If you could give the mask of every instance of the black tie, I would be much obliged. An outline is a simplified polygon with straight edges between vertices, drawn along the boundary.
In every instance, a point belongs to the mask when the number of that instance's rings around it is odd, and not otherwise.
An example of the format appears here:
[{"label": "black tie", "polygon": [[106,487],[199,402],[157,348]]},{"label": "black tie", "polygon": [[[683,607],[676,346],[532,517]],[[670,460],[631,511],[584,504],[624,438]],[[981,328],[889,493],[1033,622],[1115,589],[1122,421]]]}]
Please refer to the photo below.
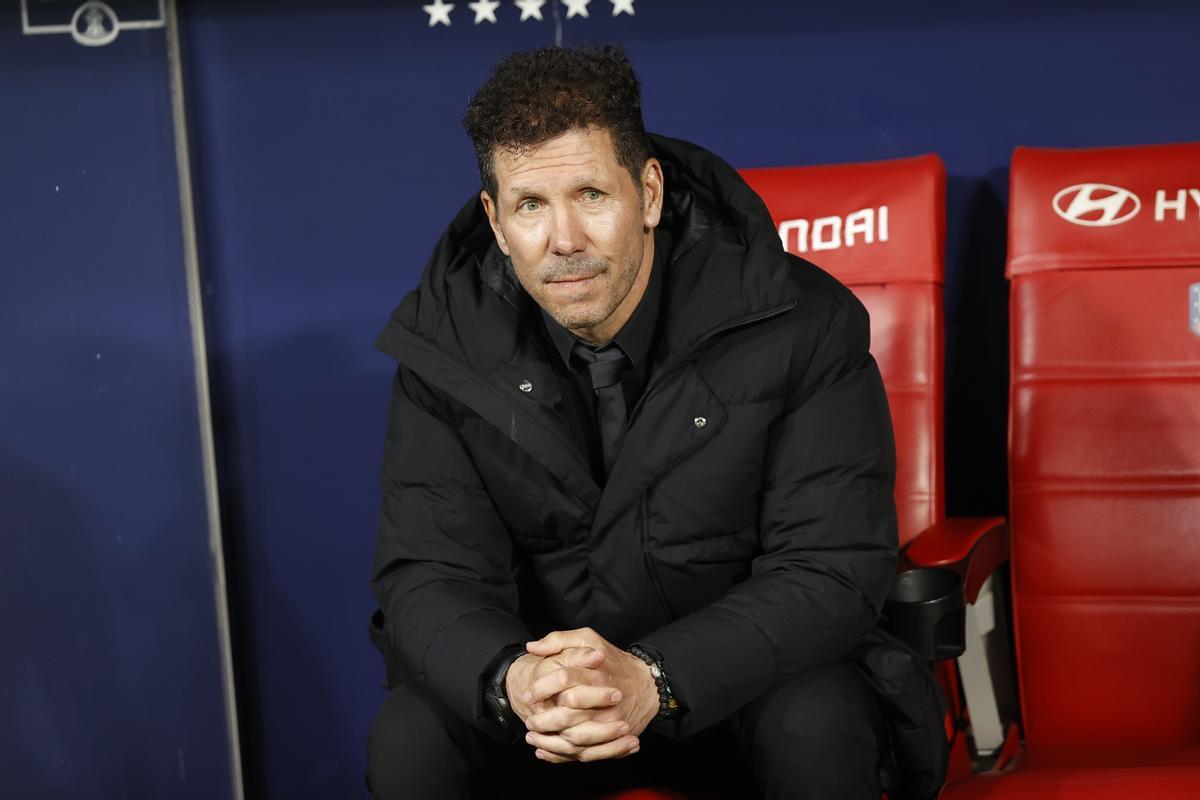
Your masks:
[{"label": "black tie", "polygon": [[619,346],[613,343],[599,349],[593,349],[577,342],[572,352],[587,365],[592,384],[597,400],[597,416],[599,425],[605,477],[610,473],[622,443],[626,429],[627,415],[624,395],[620,380],[630,364],[628,359]]}]

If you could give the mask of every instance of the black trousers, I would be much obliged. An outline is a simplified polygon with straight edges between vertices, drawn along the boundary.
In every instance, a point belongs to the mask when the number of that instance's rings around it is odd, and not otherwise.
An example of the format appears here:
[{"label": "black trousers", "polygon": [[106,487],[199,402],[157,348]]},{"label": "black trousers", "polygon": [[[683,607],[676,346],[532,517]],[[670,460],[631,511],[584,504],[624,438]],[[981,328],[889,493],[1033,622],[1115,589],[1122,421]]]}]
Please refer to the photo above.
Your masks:
[{"label": "black trousers", "polygon": [[644,787],[679,791],[687,797],[738,798],[858,798],[880,800],[879,766],[886,747],[883,715],[872,689],[851,664],[839,661],[780,683],[727,720],[681,742],[648,731],[643,734],[639,753],[623,759],[588,763],[548,764],[535,758],[529,744],[502,744],[479,732],[412,687],[401,686],[391,691],[372,727],[368,742],[368,785],[378,800],[419,800],[513,798],[594,798],[624,789]]}]

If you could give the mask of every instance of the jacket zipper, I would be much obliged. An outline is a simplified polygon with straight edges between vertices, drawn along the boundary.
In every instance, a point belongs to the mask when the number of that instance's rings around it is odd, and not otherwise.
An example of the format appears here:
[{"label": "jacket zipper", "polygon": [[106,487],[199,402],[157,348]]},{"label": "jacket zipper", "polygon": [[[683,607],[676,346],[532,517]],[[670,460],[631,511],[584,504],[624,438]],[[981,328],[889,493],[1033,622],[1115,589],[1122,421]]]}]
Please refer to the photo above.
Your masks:
[{"label": "jacket zipper", "polygon": [[645,566],[650,577],[653,588],[661,610],[668,622],[673,621],[675,618],[669,607],[650,549],[649,538],[649,506],[647,494],[643,492],[640,499],[640,509],[643,553]]},{"label": "jacket zipper", "polygon": [[794,308],[799,301],[794,299],[781,305],[723,323],[700,336],[689,352],[689,355],[710,339],[732,330],[762,321],[782,314]]},{"label": "jacket zipper", "polygon": [[631,412],[628,417],[628,424],[632,424],[634,419],[647,399],[655,394],[682,365],[689,356],[710,340],[727,332],[778,316],[789,311],[797,305],[798,300],[792,300],[781,305],[759,312],[732,320],[709,330],[698,338],[685,356],[681,359],[678,365],[662,376],[660,380],[646,389]]}]

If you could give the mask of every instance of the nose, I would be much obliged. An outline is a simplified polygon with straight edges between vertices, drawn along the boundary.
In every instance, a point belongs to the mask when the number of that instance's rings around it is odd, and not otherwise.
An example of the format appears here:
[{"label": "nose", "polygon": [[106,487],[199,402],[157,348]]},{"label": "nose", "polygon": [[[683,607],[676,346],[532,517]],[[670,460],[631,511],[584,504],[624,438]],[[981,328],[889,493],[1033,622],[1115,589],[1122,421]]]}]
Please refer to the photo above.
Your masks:
[{"label": "nose", "polygon": [[550,233],[550,247],[555,256],[568,257],[585,250],[586,240],[582,221],[574,208],[567,204],[557,208],[552,218],[552,229]]}]

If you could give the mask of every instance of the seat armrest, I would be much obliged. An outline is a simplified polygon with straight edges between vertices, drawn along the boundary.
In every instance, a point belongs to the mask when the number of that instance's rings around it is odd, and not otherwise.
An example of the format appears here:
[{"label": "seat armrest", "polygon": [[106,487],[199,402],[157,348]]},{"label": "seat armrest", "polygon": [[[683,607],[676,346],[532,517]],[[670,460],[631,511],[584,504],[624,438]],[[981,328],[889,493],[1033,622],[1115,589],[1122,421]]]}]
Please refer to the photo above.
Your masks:
[{"label": "seat armrest", "polygon": [[985,580],[996,571],[1008,558],[1008,523],[1004,517],[962,517],[945,519],[925,529],[909,543],[902,553],[904,560],[913,567],[941,567],[953,570],[964,579],[964,599],[969,604],[974,603]]}]

